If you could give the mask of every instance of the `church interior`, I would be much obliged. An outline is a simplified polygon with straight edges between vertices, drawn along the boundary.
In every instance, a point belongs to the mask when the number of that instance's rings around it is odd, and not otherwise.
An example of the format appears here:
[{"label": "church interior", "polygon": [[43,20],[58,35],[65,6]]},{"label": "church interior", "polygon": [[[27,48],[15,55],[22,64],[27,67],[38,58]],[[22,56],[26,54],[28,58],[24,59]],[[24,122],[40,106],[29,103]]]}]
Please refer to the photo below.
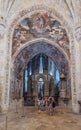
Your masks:
[{"label": "church interior", "polygon": [[[48,130],[52,129],[59,130],[81,130],[81,123],[80,125],[81,117],[81,59],[80,61],[81,55],[81,0],[40,0],[42,1],[36,0],[21,0],[23,1],[17,0],[0,0],[0,130]],[[53,109],[53,101],[55,105]]]}]

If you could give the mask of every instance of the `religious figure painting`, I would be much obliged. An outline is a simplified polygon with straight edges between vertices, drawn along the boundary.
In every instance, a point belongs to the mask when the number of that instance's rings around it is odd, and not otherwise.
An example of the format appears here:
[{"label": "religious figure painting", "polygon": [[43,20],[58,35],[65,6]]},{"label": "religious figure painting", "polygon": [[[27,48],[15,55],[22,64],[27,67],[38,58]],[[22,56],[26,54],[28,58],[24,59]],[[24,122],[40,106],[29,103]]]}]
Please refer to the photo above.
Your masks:
[{"label": "religious figure painting", "polygon": [[13,38],[12,40],[13,44],[12,51],[13,49],[12,54],[12,55],[16,52],[17,48],[21,46],[19,45],[25,44],[32,39],[40,38],[44,38],[42,37],[49,39],[53,41],[57,44],[62,47],[66,50],[68,50],[69,49],[68,44],[69,46],[69,42],[67,34],[65,29],[61,26],[60,22],[59,22],[48,14],[49,13],[37,13],[35,14],[34,14],[29,17],[27,17],[22,20],[21,21],[16,27],[13,34]]}]

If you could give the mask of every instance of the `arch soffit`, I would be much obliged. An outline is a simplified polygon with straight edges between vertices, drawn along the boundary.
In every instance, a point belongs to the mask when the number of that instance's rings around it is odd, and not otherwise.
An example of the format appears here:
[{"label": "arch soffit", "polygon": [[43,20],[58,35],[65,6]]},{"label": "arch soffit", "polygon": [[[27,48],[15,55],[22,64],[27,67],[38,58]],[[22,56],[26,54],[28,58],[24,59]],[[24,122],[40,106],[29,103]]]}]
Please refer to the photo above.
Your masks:
[{"label": "arch soffit", "polygon": [[[57,51],[58,50],[63,54],[65,58],[68,62],[69,66],[70,64],[70,60],[67,54],[59,45],[54,43],[53,41],[43,38],[41,38],[31,41],[28,42],[23,46],[13,55],[12,59],[12,63],[14,63],[15,59],[20,52],[29,46],[31,46],[31,45],[39,43],[40,45],[40,43],[44,43],[45,45],[45,43],[55,47],[56,49],[57,47]],[[50,56],[49,53],[48,56]],[[29,60],[31,59],[30,57]],[[41,52],[43,52],[42,50]],[[51,50],[50,49],[50,51],[51,51]],[[39,52],[38,51],[38,53],[39,53]],[[45,52],[45,54],[46,54],[46,53]],[[32,57],[33,59],[33,56]]]},{"label": "arch soffit", "polygon": [[[36,42],[32,44],[30,44],[22,49],[20,52],[20,53],[17,54],[15,58],[14,56],[13,65],[13,69],[14,67],[14,63],[20,62],[20,66],[22,63],[22,71],[23,71],[28,62],[35,56],[40,53],[42,53],[50,57],[51,59],[52,57],[52,59],[57,66],[60,72],[61,68],[60,69],[61,66],[60,65],[61,63],[65,61],[68,65],[69,68],[69,63],[67,59],[63,53],[64,52],[62,52],[55,47],[55,46],[50,44],[50,43],[42,41],[44,42],[43,44],[40,40],[40,42]],[[27,55],[26,56],[26,57],[24,60],[23,54]],[[59,58],[57,58],[56,59],[56,54],[57,56],[58,57],[59,55]],[[18,67],[19,66],[15,66],[17,70]],[[64,57],[64,61],[63,60],[62,58]],[[58,54],[57,52],[58,50]],[[24,52],[26,53],[23,53]]]}]

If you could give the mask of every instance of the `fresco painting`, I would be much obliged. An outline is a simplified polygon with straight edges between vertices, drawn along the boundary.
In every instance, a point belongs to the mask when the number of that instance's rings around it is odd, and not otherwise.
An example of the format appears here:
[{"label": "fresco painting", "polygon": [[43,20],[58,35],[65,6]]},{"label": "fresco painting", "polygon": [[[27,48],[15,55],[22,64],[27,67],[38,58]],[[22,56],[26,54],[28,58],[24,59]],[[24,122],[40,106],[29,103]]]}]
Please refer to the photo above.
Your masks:
[{"label": "fresco painting", "polygon": [[[52,17],[47,13],[37,13],[35,14],[34,14],[29,17],[27,17],[20,21],[17,25],[13,33],[12,42],[12,57],[15,53],[20,47],[26,44],[27,44],[27,42],[34,40],[38,38],[45,38],[53,42],[54,42],[54,46],[56,44],[66,52],[69,57],[69,40],[65,29],[62,27],[60,22],[54,18]],[[16,93],[13,95],[18,95],[18,97],[14,97],[16,98],[20,98],[21,97],[20,90],[21,86],[22,86],[21,82],[24,72],[24,70],[27,64],[32,58],[40,53],[40,54],[44,54],[52,59],[57,66],[59,70],[60,74],[63,73],[67,75],[68,75],[68,62],[63,53],[61,50],[50,44],[46,42],[42,41],[32,44],[28,44],[30,45],[22,49],[20,53],[15,57],[14,66],[14,83],[13,85],[11,80],[11,83],[14,89],[11,90],[15,91],[11,93]],[[18,86],[20,87],[17,87]],[[12,97],[14,98],[13,96]]]},{"label": "fresco painting", "polygon": [[38,38],[43,38],[43,37],[51,40],[55,42],[54,43],[58,44],[59,45],[67,51],[69,50],[69,42],[67,34],[65,29],[61,26],[60,22],[59,22],[55,19],[51,17],[48,13],[38,13],[34,14],[29,17],[23,19],[17,26],[14,31],[13,36],[12,43],[13,41],[12,54],[14,54],[15,53],[18,47],[20,47],[21,44],[27,44],[25,43],[33,39]]},{"label": "fresco painting", "polygon": [[[13,67],[14,74],[14,78],[13,80],[15,81],[11,81],[12,90],[11,91],[13,99],[16,98],[18,99],[21,98],[20,89],[22,85],[21,82],[23,77],[24,71],[28,62],[32,60],[31,59],[35,56],[39,54],[45,54],[45,55],[50,57],[54,62],[57,66],[59,70],[60,74],[62,74],[62,73],[66,75],[68,75],[68,71],[69,73],[68,68],[69,70],[68,62],[63,53],[60,51],[55,47],[48,43],[44,42],[37,42],[33,44],[31,44],[23,49],[22,50],[16,57],[14,63],[14,69]],[[18,95],[18,97],[14,97],[13,95]],[[17,87],[18,85],[19,82],[19,87]]]},{"label": "fresco painting", "polygon": [[55,64],[57,64],[58,67],[60,71],[61,74],[63,70],[64,73],[67,73],[68,71],[68,62],[65,57],[64,54],[55,47],[45,42],[39,44],[39,42],[36,43],[31,45],[28,45],[30,46],[24,48],[17,56],[14,62],[15,78],[16,76],[19,80],[22,76],[22,72],[27,64],[29,60],[30,60],[36,55],[40,53],[42,53],[48,56],[54,60]]}]

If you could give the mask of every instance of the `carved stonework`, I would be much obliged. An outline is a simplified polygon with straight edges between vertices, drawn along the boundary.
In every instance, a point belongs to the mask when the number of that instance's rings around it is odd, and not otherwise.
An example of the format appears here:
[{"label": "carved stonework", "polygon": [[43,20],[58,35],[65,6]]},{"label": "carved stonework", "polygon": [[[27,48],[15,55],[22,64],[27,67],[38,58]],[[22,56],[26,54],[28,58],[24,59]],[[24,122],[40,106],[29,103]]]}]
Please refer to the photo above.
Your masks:
[{"label": "carved stonework", "polygon": [[0,22],[0,38],[3,38],[5,31],[5,24]]},{"label": "carved stonework", "polygon": [[[39,6],[34,6],[29,9],[21,11],[18,15],[19,16],[15,18],[10,27],[8,31],[7,40],[8,41],[7,46],[7,56],[6,69],[7,67],[6,72],[6,79],[5,83],[6,81],[5,88],[5,95],[9,96],[8,95],[9,83],[9,75],[10,77],[9,73],[10,57],[11,52],[12,48],[12,37],[14,36],[12,36],[15,29],[19,23],[21,20],[22,22],[22,17],[23,19],[25,18],[32,15],[33,14],[35,14],[39,12],[48,12],[50,15],[51,16],[56,19],[60,19],[57,21],[61,20],[59,21],[62,22],[62,27],[63,25],[66,29],[67,27],[67,29],[70,34],[71,30],[68,25],[68,23],[64,20],[62,16],[61,16],[54,10],[50,9],[47,7],[40,5],[41,6],[37,5]],[[26,60],[25,58],[24,62],[22,62],[23,60],[23,56],[22,59],[20,59],[23,64],[22,63],[23,68],[21,68],[21,64],[17,66],[16,61],[18,61],[18,58],[21,54],[20,52],[18,56],[18,57],[14,57],[15,61],[14,59],[14,67],[15,75],[16,73],[18,77],[19,76],[18,78],[21,78],[22,74],[22,70],[23,70],[26,64],[26,62],[25,64]],[[46,50],[45,48],[44,50],[44,46],[41,46],[41,49],[37,50],[35,50],[35,52],[31,54],[32,50],[31,48],[31,52],[27,50],[26,52],[27,54],[26,53],[27,57],[27,62],[34,56],[39,53],[39,51],[43,50],[44,53],[48,55],[49,54],[49,50],[47,53]],[[64,70],[68,71],[68,66],[69,66],[68,62],[71,60],[67,57],[70,55],[66,55],[68,54],[60,47],[58,47],[58,51],[59,49],[62,53],[63,50],[65,56],[63,56],[63,60],[61,59],[59,60],[62,61],[64,61],[64,59],[67,59],[65,63],[63,63],[67,65],[65,65],[66,67],[66,69]],[[40,26],[36,25],[35,23],[36,27],[35,25],[35,29],[39,34],[39,32],[43,32],[45,31],[45,27],[43,31],[44,23],[40,24],[42,23],[39,24]],[[56,55],[50,51],[50,56],[53,57],[51,56],[56,56],[57,58],[57,55]],[[22,48],[23,51],[22,47],[24,47],[24,45],[21,45],[19,49],[20,49],[19,52]],[[5,96],[5,105],[7,101],[6,100],[8,100]],[[43,43],[43,39],[40,43],[40,40],[38,40],[39,42],[39,46],[41,43],[42,41]],[[54,44],[56,46],[54,42],[53,46],[50,47],[52,51],[52,47],[54,47]],[[42,26],[42,30],[38,29],[41,28],[39,27]],[[20,75],[18,75],[17,72],[20,72]],[[27,46],[27,42],[26,44],[25,48]],[[64,64],[62,67],[64,68]],[[58,59],[57,63],[59,61]],[[35,44],[31,44],[34,45],[35,45]],[[17,52],[18,54],[18,49]],[[33,43],[33,41],[31,42]],[[68,58],[65,58],[66,57]]]},{"label": "carved stonework", "polygon": [[77,26],[79,27],[75,28],[75,36],[77,41],[80,42],[81,40],[81,26]]},{"label": "carved stonework", "polygon": [[49,96],[49,81],[47,79],[44,84],[44,96],[47,97]]},{"label": "carved stonework", "polygon": [[77,95],[75,94],[77,94],[76,87],[76,79],[77,79],[75,71],[77,69],[75,68],[76,66],[75,67],[76,63],[75,59],[76,61],[75,54],[75,47],[74,42],[75,44],[73,34],[71,34],[72,39],[71,40],[71,60],[72,58],[71,65],[72,69],[71,70],[71,79],[72,89],[71,87],[72,91],[72,100],[73,98],[72,102],[73,104],[77,104],[77,99],[76,101],[77,97],[76,99]]}]

